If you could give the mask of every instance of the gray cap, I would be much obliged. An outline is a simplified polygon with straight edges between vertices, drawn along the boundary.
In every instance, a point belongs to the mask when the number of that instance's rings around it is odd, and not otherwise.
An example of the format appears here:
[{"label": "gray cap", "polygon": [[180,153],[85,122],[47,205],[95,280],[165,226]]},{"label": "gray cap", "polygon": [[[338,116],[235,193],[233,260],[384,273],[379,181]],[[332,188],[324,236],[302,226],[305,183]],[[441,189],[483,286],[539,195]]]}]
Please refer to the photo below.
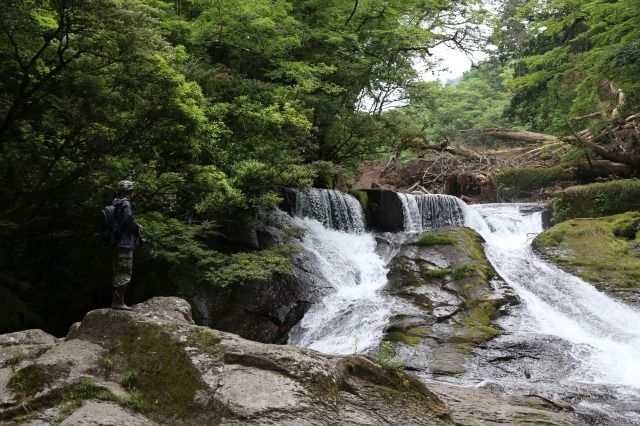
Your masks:
[{"label": "gray cap", "polygon": [[131,181],[126,180],[122,180],[117,183],[116,192],[119,194],[125,194],[131,192],[134,188],[134,183]]}]

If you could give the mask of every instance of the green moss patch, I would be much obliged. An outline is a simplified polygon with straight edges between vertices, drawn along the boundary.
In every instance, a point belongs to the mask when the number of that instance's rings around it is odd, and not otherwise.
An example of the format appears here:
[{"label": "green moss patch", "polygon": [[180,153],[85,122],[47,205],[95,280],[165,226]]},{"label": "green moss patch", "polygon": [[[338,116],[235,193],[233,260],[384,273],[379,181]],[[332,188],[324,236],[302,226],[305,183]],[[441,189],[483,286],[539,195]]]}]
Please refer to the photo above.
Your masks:
[{"label": "green moss patch", "polygon": [[546,168],[507,168],[495,171],[493,175],[499,192],[504,196],[518,195],[521,192],[530,192],[542,188],[555,185],[560,182],[571,180],[575,178],[573,169],[564,167],[557,166]]},{"label": "green moss patch", "polygon": [[454,279],[459,280],[472,277],[479,273],[479,269],[478,266],[470,263],[462,264],[457,266],[453,269],[452,274]]},{"label": "green moss patch", "polygon": [[68,375],[68,368],[64,368],[60,366],[46,366],[32,364],[14,372],[8,383],[8,387],[14,391],[20,400],[24,400],[34,395],[43,390],[48,385],[58,378]]},{"label": "green moss patch", "polygon": [[459,232],[458,245],[467,253],[471,260],[485,263],[490,266],[486,258],[482,244],[484,242],[481,236],[475,231],[470,228],[461,228]]},{"label": "green moss patch", "polygon": [[494,301],[484,301],[477,304],[471,309],[469,309],[463,319],[464,324],[468,330],[470,340],[479,342],[487,340],[499,334],[499,330],[493,326],[492,322],[497,316],[497,307]]},{"label": "green moss patch", "polygon": [[387,339],[391,341],[400,342],[410,345],[415,345],[419,343],[421,339],[419,336],[409,334],[398,331],[394,331],[386,334]]},{"label": "green moss patch", "polygon": [[[127,368],[122,375],[122,381],[137,398],[139,407],[145,412],[156,412],[166,416],[174,416],[185,417],[198,408],[194,402],[196,393],[202,386],[200,375],[184,351],[183,344],[175,341],[171,336],[173,329],[165,326],[132,324],[125,334],[122,351],[126,359]],[[205,332],[195,327],[187,337],[187,341],[191,346],[202,347],[206,351],[215,351],[216,336],[214,332]]]},{"label": "green moss patch", "polygon": [[425,277],[434,278],[442,278],[451,273],[451,270],[447,268],[435,268],[431,269],[427,269],[422,271],[422,272]]},{"label": "green moss patch", "polygon": [[555,196],[553,203],[553,216],[552,221],[556,224],[569,219],[581,217],[583,218],[607,216],[622,213],[628,211],[640,210],[640,180],[617,180],[609,182],[569,187]]},{"label": "green moss patch", "polygon": [[422,234],[416,242],[417,245],[422,246],[449,245],[456,244],[458,240],[455,235],[447,232],[427,232]]},{"label": "green moss patch", "polygon": [[117,397],[110,391],[96,385],[94,379],[85,376],[80,382],[75,384],[65,391],[58,406],[60,410],[55,422],[61,422],[81,406],[84,401],[92,399],[104,401],[112,401],[125,405],[127,404]]},{"label": "green moss patch", "polygon": [[533,247],[541,256],[585,280],[605,289],[611,289],[629,287],[640,287],[640,236],[636,230],[640,222],[640,212],[635,211],[606,217],[586,219],[571,219],[556,225],[537,236],[533,243]]}]

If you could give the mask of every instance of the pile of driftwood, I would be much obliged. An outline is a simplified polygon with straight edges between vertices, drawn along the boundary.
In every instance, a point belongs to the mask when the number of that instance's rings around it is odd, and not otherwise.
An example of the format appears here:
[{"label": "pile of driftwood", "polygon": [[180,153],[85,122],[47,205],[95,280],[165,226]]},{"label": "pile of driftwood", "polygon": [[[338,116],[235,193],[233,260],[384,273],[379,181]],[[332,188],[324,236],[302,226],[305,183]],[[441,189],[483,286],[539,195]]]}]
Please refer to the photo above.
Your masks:
[{"label": "pile of driftwood", "polygon": [[393,157],[381,173],[379,181],[383,186],[392,186],[397,190],[402,192],[432,194],[440,193],[454,195],[464,198],[479,198],[483,200],[490,201],[495,199],[495,190],[490,171],[497,167],[499,162],[504,163],[503,159],[488,152],[475,151],[458,145],[448,145],[440,147],[436,155],[423,156],[403,165],[397,164]]},{"label": "pile of driftwood", "polygon": [[438,193],[454,195],[473,201],[496,201],[497,196],[492,171],[508,168],[537,167],[549,167],[556,164],[559,158],[574,147],[579,147],[585,149],[585,159],[595,176],[612,176],[625,177],[634,176],[640,169],[640,114],[635,114],[610,125],[595,136],[590,130],[575,131],[569,137],[558,137],[546,134],[496,127],[477,129],[462,132],[462,141],[467,133],[472,132],[479,133],[499,139],[526,143],[524,147],[499,150],[472,150],[458,143],[421,143],[418,158],[404,165],[399,165],[393,156],[384,168],[378,181],[381,186],[391,186],[398,191],[429,194]]}]

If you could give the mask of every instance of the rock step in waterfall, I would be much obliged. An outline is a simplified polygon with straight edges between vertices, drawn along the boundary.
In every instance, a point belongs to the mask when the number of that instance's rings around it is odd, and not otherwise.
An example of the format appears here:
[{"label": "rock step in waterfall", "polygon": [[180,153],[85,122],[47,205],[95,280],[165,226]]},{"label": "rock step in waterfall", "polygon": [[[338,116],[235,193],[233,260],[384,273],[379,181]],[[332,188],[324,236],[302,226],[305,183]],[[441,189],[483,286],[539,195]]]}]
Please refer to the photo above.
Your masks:
[{"label": "rock step in waterfall", "polygon": [[335,190],[310,188],[305,190],[293,191],[294,202],[291,210],[294,215],[298,217],[306,217],[314,219],[318,221],[328,228],[350,232],[363,232],[365,227],[364,217],[361,205],[355,197]]},{"label": "rock step in waterfall", "polygon": [[[454,197],[387,193],[368,191],[369,201],[373,198],[378,209],[372,217],[379,222],[369,223],[364,227],[399,231],[401,235],[432,230],[444,226],[469,226],[482,235],[487,256],[497,271],[524,303],[499,322],[504,330],[502,335],[467,356],[470,367],[464,373],[449,377],[446,381],[474,387],[496,382],[501,391],[517,395],[549,394],[572,402],[577,411],[587,416],[620,424],[640,424],[640,370],[636,361],[640,358],[640,332],[628,325],[640,323],[639,311],[612,300],[588,284],[545,263],[530,250],[531,237],[542,231],[542,205],[501,204],[469,206]],[[327,254],[327,275],[338,275],[335,290],[321,303],[315,305],[291,333],[289,343],[313,348],[329,353],[372,352],[379,344],[392,317],[417,310],[385,291],[387,266],[397,251],[390,250],[383,259],[372,234],[358,230],[358,234],[334,230],[320,226],[308,231],[305,243],[317,247],[320,258]],[[351,195],[311,190],[321,210],[341,196],[356,201]],[[505,359],[502,367],[477,359],[483,351],[497,359]],[[363,273],[372,269],[378,274],[371,282],[362,280]],[[351,246],[346,240],[355,236],[368,242]],[[362,212],[342,214],[336,216],[349,219]],[[332,226],[338,229],[351,229],[333,222]],[[387,216],[382,220],[385,208],[380,199],[387,203]],[[356,279],[343,280],[345,272]],[[438,376],[424,376],[430,381]],[[393,211],[394,217],[388,217],[388,211]],[[326,216],[337,217],[331,213],[322,213]],[[350,259],[356,252],[358,259]]]},{"label": "rock step in waterfall", "polygon": [[327,228],[349,232],[362,232],[366,228],[380,231],[403,232],[422,232],[448,226],[462,226],[464,222],[464,211],[466,204],[457,197],[443,194],[407,194],[384,190],[362,190],[367,199],[366,214],[369,224],[365,219],[365,213],[360,203],[353,195],[330,189],[309,188],[302,190],[286,190],[283,208],[294,216],[315,219]]}]

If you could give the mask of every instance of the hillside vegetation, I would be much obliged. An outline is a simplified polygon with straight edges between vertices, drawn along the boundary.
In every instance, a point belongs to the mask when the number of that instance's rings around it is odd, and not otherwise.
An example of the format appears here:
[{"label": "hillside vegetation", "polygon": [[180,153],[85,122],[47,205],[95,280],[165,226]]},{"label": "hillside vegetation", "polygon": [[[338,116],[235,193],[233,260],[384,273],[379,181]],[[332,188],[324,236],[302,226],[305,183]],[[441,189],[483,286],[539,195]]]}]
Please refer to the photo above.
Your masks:
[{"label": "hillside vegetation", "polygon": [[[112,198],[115,181],[130,178],[138,183],[139,199],[135,210],[150,242],[137,254],[132,299],[139,301],[153,295],[190,295],[203,286],[235,286],[291,271],[288,246],[261,247],[241,236],[256,223],[256,213],[280,201],[282,188],[314,185],[344,188],[351,175],[364,161],[384,161],[390,173],[396,165],[417,164],[405,187],[395,180],[397,188],[452,193],[498,199],[534,198],[539,185],[552,188],[545,196],[566,185],[635,176],[638,168],[638,112],[640,108],[640,13],[633,0],[611,2],[563,0],[542,4],[528,0],[504,0],[493,15],[479,0],[450,1],[242,0],[11,0],[0,18],[0,295],[0,332],[37,327],[61,335],[90,308],[105,306],[109,289],[110,254],[97,237],[96,213]],[[445,44],[471,55],[490,46],[487,58],[452,84],[424,80],[413,67],[418,59],[430,73],[440,66],[431,55],[435,47]],[[534,142],[488,129],[512,129],[551,136]],[[623,129],[611,136],[609,128]]]}]

